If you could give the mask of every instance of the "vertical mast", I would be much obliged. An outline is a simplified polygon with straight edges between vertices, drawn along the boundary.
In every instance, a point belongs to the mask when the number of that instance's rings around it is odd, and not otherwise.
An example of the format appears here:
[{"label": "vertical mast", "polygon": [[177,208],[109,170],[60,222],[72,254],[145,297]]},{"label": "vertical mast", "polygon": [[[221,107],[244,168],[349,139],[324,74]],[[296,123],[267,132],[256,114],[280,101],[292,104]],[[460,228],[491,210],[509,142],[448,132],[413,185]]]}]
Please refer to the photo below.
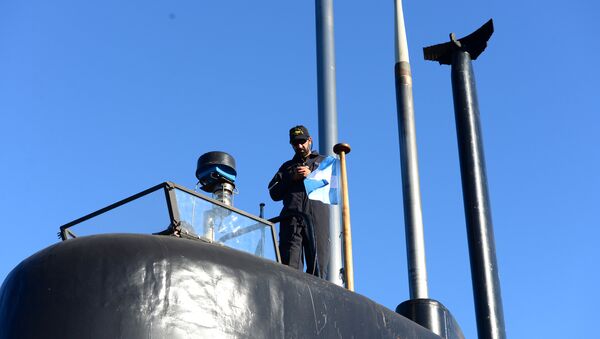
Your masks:
[{"label": "vertical mast", "polygon": [[342,143],[334,145],[333,152],[339,155],[340,177],[340,182],[342,201],[343,236],[344,258],[344,272],[346,287],[349,291],[354,291],[354,281],[353,264],[352,245],[350,212],[347,175],[346,166],[346,154],[350,153],[351,147],[347,144]]},{"label": "vertical mast", "polygon": [[493,21],[489,20],[486,24],[468,36],[457,40],[453,33],[449,42],[424,48],[425,60],[437,61],[441,64],[451,65],[451,75],[461,174],[465,214],[466,221],[478,335],[482,339],[502,339],[506,338],[495,244],[488,190],[479,111],[474,75],[471,61],[476,59],[484,50],[493,32]]},{"label": "vertical mast", "polygon": [[[338,141],[336,97],[335,59],[334,36],[333,5],[333,0],[315,0],[316,18],[317,62],[318,95],[319,153],[326,155],[333,155],[333,147]],[[340,207],[332,204],[329,223],[330,227],[330,255],[327,280],[336,284],[342,285],[340,272],[342,267],[341,246]]]},{"label": "vertical mast", "polygon": [[395,72],[398,126],[400,142],[403,200],[409,281],[410,299],[428,299],[428,292],[424,237],[418,164],[412,88],[412,80],[402,6],[401,0],[395,0],[395,21],[396,55]]}]

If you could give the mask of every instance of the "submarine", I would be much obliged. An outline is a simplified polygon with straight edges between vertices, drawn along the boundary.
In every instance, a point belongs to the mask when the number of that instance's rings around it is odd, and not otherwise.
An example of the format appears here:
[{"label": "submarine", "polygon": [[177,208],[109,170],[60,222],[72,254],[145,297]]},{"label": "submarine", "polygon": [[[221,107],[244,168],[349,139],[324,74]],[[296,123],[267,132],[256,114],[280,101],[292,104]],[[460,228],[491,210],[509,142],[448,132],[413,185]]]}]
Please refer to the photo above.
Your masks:
[{"label": "submarine", "polygon": [[[325,280],[282,265],[275,236],[275,218],[268,220],[233,207],[236,171],[234,158],[224,152],[209,152],[199,157],[197,174],[201,191],[213,193],[211,197],[171,182],[164,182],[59,227],[60,242],[36,253],[22,262],[9,273],[0,290],[0,338],[433,338],[463,338],[457,323],[448,313],[441,314],[445,322],[444,332],[440,336],[411,320],[365,297]],[[163,207],[170,219],[167,229],[146,234],[132,233],[85,234],[85,223],[153,194],[164,195]],[[119,224],[119,228],[127,232],[127,224]]]},{"label": "submarine", "polygon": [[[281,218],[266,219],[236,208],[233,203],[236,176],[235,159],[225,152],[215,151],[200,155],[196,172],[199,190],[190,189],[172,182],[163,182],[59,227],[60,242],[36,253],[23,261],[8,274],[0,289],[0,339],[11,338],[430,338],[460,339],[465,337],[450,311],[427,294],[422,241],[419,237],[420,201],[412,104],[412,86],[400,0],[396,0],[397,37],[402,38],[395,66],[402,168],[404,204],[411,299],[402,303],[393,311],[337,284],[282,265],[276,240],[275,227]],[[451,36],[451,42],[434,46],[425,52],[426,59],[453,66],[453,83],[463,185],[479,337],[484,338],[505,338],[504,328],[485,178],[485,169],[478,126],[478,111],[470,62],[482,52],[493,30],[490,21],[475,34],[462,39]],[[168,215],[168,222],[162,227],[150,226],[127,218],[106,223],[99,221],[101,232],[90,232],[87,225],[112,212],[121,210],[150,196],[161,196],[160,202],[152,211]],[[325,132],[319,128],[319,140],[338,139]],[[325,9],[317,7],[325,17],[331,17]],[[321,67],[319,72],[326,73],[333,67]]]}]

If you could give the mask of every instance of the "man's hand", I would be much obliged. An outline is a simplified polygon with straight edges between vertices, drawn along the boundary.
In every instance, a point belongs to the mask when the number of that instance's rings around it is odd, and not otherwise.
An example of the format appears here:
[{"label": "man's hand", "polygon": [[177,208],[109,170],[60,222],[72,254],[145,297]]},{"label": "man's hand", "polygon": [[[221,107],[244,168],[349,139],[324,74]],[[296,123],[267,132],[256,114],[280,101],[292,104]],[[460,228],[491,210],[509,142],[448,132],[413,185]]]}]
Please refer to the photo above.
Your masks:
[{"label": "man's hand", "polygon": [[311,172],[308,166],[297,166],[295,172],[293,176],[294,180],[302,180],[308,176]]}]

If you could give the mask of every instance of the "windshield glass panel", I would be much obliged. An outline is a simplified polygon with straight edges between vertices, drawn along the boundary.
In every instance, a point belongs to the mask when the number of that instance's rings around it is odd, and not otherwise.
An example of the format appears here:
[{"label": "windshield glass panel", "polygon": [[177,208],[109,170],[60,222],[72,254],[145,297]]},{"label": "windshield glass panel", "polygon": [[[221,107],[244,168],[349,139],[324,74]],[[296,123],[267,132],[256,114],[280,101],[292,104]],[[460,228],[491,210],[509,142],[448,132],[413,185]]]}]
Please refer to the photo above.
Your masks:
[{"label": "windshield glass panel", "polygon": [[178,210],[182,228],[206,240],[224,245],[245,252],[276,261],[273,238],[270,225],[223,207],[179,189],[175,189]]}]

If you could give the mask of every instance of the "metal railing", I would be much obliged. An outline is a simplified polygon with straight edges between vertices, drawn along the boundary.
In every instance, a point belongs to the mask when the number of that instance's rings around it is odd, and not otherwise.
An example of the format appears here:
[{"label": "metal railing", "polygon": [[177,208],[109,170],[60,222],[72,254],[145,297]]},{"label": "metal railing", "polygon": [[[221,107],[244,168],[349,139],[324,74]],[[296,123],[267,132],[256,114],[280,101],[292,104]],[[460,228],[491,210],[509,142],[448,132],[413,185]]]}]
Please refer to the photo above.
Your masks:
[{"label": "metal railing", "polygon": [[[236,208],[225,204],[217,200],[204,196],[194,191],[171,182],[167,181],[152,187],[114,203],[70,222],[59,227],[59,236],[64,241],[78,236],[71,228],[77,225],[110,211],[155,192],[163,190],[170,221],[167,229],[152,234],[159,235],[170,235],[190,239],[200,240],[222,244],[226,245],[225,242],[245,235],[251,232],[262,229],[262,235],[261,246],[264,245],[265,228],[270,229],[270,236],[273,246],[276,261],[280,263],[281,259],[276,240],[274,222],[258,217]],[[202,236],[197,234],[192,225],[185,221],[182,221],[181,214],[181,201],[178,201],[176,190],[180,191],[195,198],[199,199],[217,208],[231,212],[255,222],[256,223],[239,228],[233,229],[229,232],[222,235],[217,239]]]}]

